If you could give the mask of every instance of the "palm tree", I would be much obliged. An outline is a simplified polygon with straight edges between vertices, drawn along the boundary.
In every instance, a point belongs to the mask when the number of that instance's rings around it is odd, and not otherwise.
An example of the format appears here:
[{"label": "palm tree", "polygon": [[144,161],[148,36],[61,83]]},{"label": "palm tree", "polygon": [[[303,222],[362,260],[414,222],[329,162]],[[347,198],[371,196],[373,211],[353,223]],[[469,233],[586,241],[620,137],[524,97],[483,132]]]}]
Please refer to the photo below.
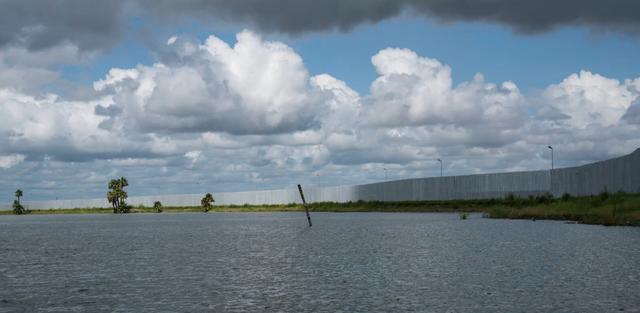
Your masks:
[{"label": "palm tree", "polygon": [[23,191],[19,189],[17,189],[15,193],[15,195],[17,199],[18,202],[20,202],[20,199],[23,195]]},{"label": "palm tree", "polygon": [[119,179],[113,179],[109,182],[108,186],[109,190],[107,193],[107,200],[112,204],[114,213],[128,213],[128,207],[125,201],[128,197],[127,193],[124,189],[128,184],[127,178],[122,177]]},{"label": "palm tree", "polygon": [[[107,194],[107,198],[108,202],[112,204],[113,209],[113,213],[118,213],[118,205],[117,201],[116,192],[114,191],[108,191]],[[113,180],[109,183],[109,188],[111,189],[112,187],[112,183],[115,181]]]}]

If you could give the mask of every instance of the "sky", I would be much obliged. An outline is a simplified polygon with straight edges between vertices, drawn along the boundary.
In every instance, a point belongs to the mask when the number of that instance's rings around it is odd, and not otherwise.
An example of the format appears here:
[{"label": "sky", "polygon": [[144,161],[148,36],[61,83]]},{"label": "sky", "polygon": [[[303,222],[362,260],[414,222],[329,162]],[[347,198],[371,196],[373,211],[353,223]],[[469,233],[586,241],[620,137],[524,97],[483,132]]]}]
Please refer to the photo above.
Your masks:
[{"label": "sky", "polygon": [[109,179],[125,176],[129,182],[129,196],[290,188],[299,183],[308,186],[352,185],[392,179],[439,176],[441,158],[445,175],[548,169],[551,163],[549,145],[553,146],[556,167],[574,166],[627,154],[640,147],[640,3],[636,1],[555,0],[499,0],[468,2],[463,0],[237,1],[168,0],[60,1],[12,0],[0,2],[0,201],[9,202],[19,187],[27,200],[104,197]]}]

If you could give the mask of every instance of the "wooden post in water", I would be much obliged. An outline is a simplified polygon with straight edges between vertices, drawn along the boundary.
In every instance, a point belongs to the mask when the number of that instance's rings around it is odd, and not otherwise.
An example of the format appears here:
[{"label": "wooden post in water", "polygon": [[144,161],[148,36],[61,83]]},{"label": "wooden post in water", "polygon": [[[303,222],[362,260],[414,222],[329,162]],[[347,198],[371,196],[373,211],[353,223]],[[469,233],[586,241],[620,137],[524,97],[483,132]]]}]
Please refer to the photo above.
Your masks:
[{"label": "wooden post in water", "polygon": [[306,202],[301,185],[299,183],[298,185],[299,192],[300,194],[302,199],[303,205],[305,209],[306,215],[308,222],[310,228],[312,226],[312,222],[311,221],[308,207],[306,203]]}]

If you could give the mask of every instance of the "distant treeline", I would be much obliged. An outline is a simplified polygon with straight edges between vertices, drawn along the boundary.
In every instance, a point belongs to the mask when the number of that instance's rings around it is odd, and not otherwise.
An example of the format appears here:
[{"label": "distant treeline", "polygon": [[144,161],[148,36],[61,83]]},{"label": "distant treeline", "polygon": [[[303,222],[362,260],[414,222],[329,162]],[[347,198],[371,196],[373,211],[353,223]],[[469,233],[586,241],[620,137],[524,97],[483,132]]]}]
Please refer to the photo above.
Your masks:
[{"label": "distant treeline", "polygon": [[[640,194],[616,193],[603,192],[596,196],[573,197],[568,195],[558,198],[553,198],[550,194],[523,198],[510,195],[502,199],[454,200],[433,201],[371,202],[363,201],[340,203],[328,202],[310,203],[309,208],[313,212],[481,212],[484,217],[493,218],[528,219],[534,220],[539,219],[569,220],[588,224],[640,226]],[[223,205],[213,206],[209,203],[204,202],[202,206],[182,207],[164,207],[157,203],[152,207],[138,206],[130,208],[129,213],[150,213],[163,212],[167,213],[196,212],[293,212],[305,210],[301,204],[267,205]],[[33,210],[31,214],[58,214],[109,213],[113,212],[113,208],[78,208],[69,209]],[[9,214],[12,212],[8,211],[1,214]]]}]

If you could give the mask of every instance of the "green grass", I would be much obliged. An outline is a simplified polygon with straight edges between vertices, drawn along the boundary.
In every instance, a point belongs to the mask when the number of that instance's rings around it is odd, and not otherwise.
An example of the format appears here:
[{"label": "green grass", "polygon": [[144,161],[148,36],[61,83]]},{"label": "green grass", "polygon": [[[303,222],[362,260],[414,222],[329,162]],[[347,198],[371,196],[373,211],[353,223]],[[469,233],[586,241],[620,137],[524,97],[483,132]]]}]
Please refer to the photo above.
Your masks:
[{"label": "green grass", "polygon": [[623,193],[611,194],[604,193],[597,196],[581,197],[562,199],[555,199],[547,203],[535,204],[525,203],[509,206],[497,206],[489,208],[487,212],[487,217],[494,218],[525,219],[538,219],[569,220],[587,224],[640,226],[640,194],[625,194]]},{"label": "green grass", "polygon": [[[558,199],[547,196],[525,198],[509,197],[502,199],[440,201],[367,202],[363,201],[343,203],[326,202],[322,203],[313,203],[308,206],[312,212],[459,212],[481,212],[488,218],[569,220],[588,224],[640,226],[640,194],[630,194],[620,193],[612,194],[604,193],[600,195],[585,197],[565,197]],[[284,205],[232,205],[214,206],[210,212],[304,212],[304,206],[297,204],[286,204]],[[30,214],[73,214],[100,213],[104,214],[113,213],[111,208],[78,208],[70,209],[34,210]],[[202,212],[202,207],[162,207],[163,213]],[[131,213],[156,213],[155,208],[138,206],[132,208]],[[12,211],[0,211],[2,215],[12,214]]]},{"label": "green grass", "polygon": [[[27,214],[39,215],[48,214],[89,214],[108,213],[112,213],[112,208],[75,208],[73,209],[52,209],[34,210],[30,210]],[[13,215],[13,211],[0,211],[0,215]]]}]

